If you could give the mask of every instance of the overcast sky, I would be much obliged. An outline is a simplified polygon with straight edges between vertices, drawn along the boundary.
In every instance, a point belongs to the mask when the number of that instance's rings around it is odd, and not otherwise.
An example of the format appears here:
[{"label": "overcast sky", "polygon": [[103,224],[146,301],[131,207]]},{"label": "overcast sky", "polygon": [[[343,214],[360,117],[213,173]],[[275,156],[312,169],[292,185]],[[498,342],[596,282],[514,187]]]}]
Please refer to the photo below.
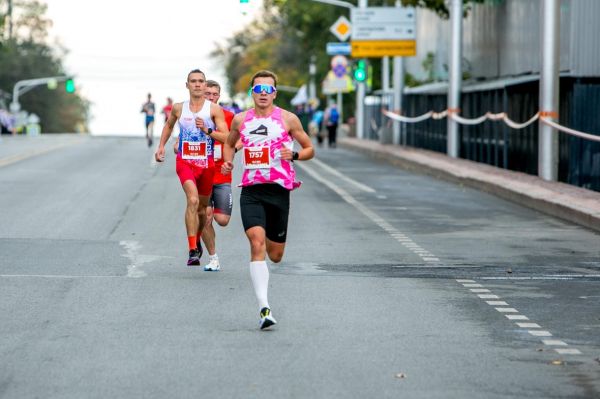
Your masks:
[{"label": "overcast sky", "polygon": [[[88,99],[93,102],[90,128],[93,134],[111,134],[144,135],[144,120],[140,110],[148,92],[152,93],[153,98],[158,110],[165,105],[167,95],[177,102],[187,99],[188,93],[185,87],[186,76],[191,69],[199,68],[205,72],[208,78],[224,83],[224,74],[222,66],[208,55],[215,47],[216,42],[222,42],[234,32],[242,29],[259,11],[263,0],[250,0],[247,16],[242,14],[239,0],[171,0],[158,3],[139,0],[109,0],[95,1],[45,0],[48,5],[48,17],[53,20],[51,35],[57,38],[70,52],[65,63],[68,72],[75,75],[78,89]],[[158,118],[154,134],[162,130],[162,118]]]}]

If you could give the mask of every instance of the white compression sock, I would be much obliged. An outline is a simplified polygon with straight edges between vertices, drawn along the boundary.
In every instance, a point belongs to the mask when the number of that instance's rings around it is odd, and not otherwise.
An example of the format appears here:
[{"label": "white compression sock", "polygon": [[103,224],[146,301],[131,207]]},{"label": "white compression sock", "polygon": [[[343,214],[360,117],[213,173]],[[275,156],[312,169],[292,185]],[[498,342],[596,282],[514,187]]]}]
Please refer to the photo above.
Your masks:
[{"label": "white compression sock", "polygon": [[266,261],[254,261],[250,263],[250,272],[253,285],[260,309],[265,307],[269,307],[267,294],[268,290],[269,272]]}]

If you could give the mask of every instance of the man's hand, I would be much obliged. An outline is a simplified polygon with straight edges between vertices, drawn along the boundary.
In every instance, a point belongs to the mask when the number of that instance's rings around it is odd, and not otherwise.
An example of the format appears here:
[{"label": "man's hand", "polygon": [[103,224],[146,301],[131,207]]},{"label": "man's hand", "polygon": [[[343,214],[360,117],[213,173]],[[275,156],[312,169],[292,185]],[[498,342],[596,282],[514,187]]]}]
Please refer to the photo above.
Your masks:
[{"label": "man's hand", "polygon": [[198,117],[195,118],[195,123],[196,127],[203,131],[205,130],[204,127],[205,127],[204,120]]},{"label": "man's hand", "polygon": [[176,156],[178,154],[179,140],[178,138],[177,138],[174,143],[173,148],[173,150]]},{"label": "man's hand", "polygon": [[232,172],[233,167],[233,163],[228,161],[227,161],[222,164],[221,172],[223,175],[227,175]]},{"label": "man's hand", "polygon": [[285,147],[280,150],[280,158],[283,160],[292,160],[293,158],[293,151],[290,149]]},{"label": "man's hand", "polygon": [[165,150],[164,146],[160,145],[157,150],[155,154],[155,160],[158,162],[163,162],[165,158]]}]

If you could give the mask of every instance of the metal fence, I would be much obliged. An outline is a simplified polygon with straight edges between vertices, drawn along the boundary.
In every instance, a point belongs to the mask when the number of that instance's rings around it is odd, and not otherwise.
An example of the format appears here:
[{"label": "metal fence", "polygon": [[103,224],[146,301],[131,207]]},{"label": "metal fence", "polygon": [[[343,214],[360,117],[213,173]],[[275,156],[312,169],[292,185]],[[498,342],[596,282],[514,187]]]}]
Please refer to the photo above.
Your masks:
[{"label": "metal fence", "polygon": [[[502,122],[487,121],[475,126],[459,126],[460,136],[460,157],[506,169],[537,175],[538,149],[538,123],[523,129],[512,129]],[[539,85],[537,80],[495,89],[462,93],[461,116],[468,118],[478,117],[489,111],[495,113],[505,111],[510,119],[521,122],[528,120],[538,111]],[[579,130],[600,135],[600,78],[562,77],[560,83],[560,107],[559,124]],[[559,181],[600,192],[600,144],[558,132],[559,136]],[[400,144],[446,153],[447,138],[446,133],[447,123],[446,119],[439,120],[429,119],[423,122],[411,124],[402,122]],[[366,105],[365,118],[365,138],[391,143],[386,118],[381,118],[381,108],[387,108],[386,96],[382,96],[379,101],[371,99]],[[404,114],[411,116],[421,115],[431,110],[442,111],[447,108],[446,94],[410,94],[404,96]]]}]

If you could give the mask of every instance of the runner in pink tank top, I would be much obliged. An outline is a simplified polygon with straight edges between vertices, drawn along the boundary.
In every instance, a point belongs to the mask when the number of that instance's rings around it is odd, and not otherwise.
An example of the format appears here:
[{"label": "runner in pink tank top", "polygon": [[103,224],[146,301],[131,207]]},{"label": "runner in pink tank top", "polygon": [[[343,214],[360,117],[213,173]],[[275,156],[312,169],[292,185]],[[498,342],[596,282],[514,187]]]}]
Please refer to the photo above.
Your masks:
[{"label": "runner in pink tank top", "polygon": [[[290,191],[300,186],[293,167],[293,160],[308,160],[315,156],[311,140],[304,130],[297,116],[274,105],[276,94],[277,76],[269,71],[259,71],[253,76],[251,83],[254,108],[235,116],[232,123],[231,132],[224,146],[222,173],[230,173],[233,167],[234,147],[239,138],[243,145],[242,152],[244,169],[241,183],[240,210],[245,231],[249,240],[251,252],[250,273],[260,311],[259,329],[265,329],[277,324],[271,313],[267,292],[269,277],[266,255],[275,263],[281,262],[286,244]],[[300,152],[294,152],[293,146],[294,139],[301,147]]]},{"label": "runner in pink tank top", "polygon": [[282,116],[282,108],[274,107],[272,113],[265,117],[257,117],[255,109],[247,110],[244,120],[239,129],[241,139],[243,146],[243,159],[245,167],[242,178],[241,186],[248,186],[257,184],[276,183],[289,190],[299,187],[302,183],[295,180],[295,173],[292,160],[285,160],[280,157],[282,148],[293,150],[293,139],[286,128]]}]

